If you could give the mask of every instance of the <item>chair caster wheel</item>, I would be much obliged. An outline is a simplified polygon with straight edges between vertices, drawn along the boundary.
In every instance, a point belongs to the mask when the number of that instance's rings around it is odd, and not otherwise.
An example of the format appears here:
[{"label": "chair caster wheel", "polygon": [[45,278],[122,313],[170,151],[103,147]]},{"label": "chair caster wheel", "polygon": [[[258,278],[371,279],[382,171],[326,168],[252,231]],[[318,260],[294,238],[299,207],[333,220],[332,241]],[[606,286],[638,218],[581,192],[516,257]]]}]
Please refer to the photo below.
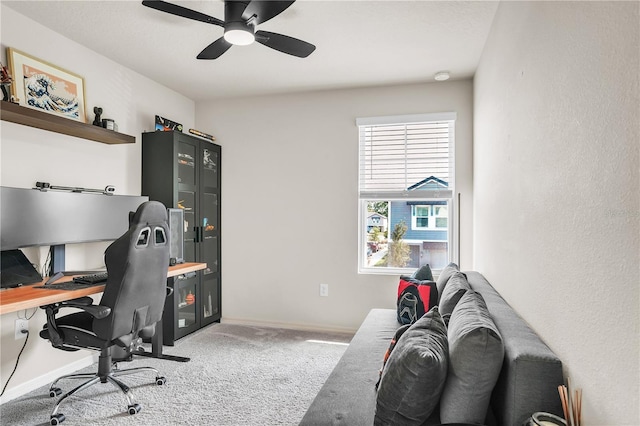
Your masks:
[{"label": "chair caster wheel", "polygon": [[135,404],[129,405],[128,408],[128,414],[130,415],[134,415],[140,412],[142,407],[138,404],[136,402]]},{"label": "chair caster wheel", "polygon": [[55,387],[49,390],[49,396],[53,398],[54,397],[59,396],[62,392],[63,391],[59,388]]},{"label": "chair caster wheel", "polygon": [[156,378],[156,384],[160,386],[160,385],[164,385],[166,382],[166,378],[162,376]]},{"label": "chair caster wheel", "polygon": [[64,414],[60,413],[59,414],[53,415],[50,418],[50,425],[58,425],[64,421],[66,419],[65,418]]}]

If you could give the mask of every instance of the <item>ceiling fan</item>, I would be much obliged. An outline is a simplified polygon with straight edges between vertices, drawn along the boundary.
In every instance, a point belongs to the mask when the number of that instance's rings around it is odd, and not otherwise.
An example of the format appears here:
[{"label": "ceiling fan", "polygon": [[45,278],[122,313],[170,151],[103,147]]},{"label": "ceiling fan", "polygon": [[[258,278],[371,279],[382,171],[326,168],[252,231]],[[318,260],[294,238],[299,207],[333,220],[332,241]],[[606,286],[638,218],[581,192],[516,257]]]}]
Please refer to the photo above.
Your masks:
[{"label": "ceiling fan", "polygon": [[299,39],[276,33],[260,30],[256,31],[256,26],[273,18],[281,13],[294,3],[294,1],[259,1],[255,0],[249,1],[229,0],[225,1],[225,21],[207,15],[178,5],[163,1],[143,0],[142,5],[167,13],[219,26],[224,28],[224,35],[206,47],[198,54],[197,59],[217,59],[233,45],[247,45],[256,41],[268,47],[293,56],[304,58],[308,56],[315,50],[315,46]]}]

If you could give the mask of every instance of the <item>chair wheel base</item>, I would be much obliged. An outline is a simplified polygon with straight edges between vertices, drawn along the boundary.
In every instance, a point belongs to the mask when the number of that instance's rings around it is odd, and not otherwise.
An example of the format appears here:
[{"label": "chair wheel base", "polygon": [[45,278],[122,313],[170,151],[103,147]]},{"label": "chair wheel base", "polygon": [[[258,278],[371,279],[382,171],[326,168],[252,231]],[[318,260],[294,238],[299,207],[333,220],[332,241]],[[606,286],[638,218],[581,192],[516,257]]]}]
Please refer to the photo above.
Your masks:
[{"label": "chair wheel base", "polygon": [[138,404],[136,403],[128,406],[128,411],[129,415],[134,415],[140,412],[142,407]]},{"label": "chair wheel base", "polygon": [[60,413],[53,415],[50,418],[50,425],[58,425],[64,421],[66,419],[65,418],[64,414]]},{"label": "chair wheel base", "polygon": [[163,376],[159,376],[161,377],[156,377],[156,384],[160,386],[160,385],[164,385],[166,382],[166,378]]},{"label": "chair wheel base", "polygon": [[53,398],[54,397],[59,396],[62,392],[63,391],[59,388],[55,387],[49,390],[49,396]]}]

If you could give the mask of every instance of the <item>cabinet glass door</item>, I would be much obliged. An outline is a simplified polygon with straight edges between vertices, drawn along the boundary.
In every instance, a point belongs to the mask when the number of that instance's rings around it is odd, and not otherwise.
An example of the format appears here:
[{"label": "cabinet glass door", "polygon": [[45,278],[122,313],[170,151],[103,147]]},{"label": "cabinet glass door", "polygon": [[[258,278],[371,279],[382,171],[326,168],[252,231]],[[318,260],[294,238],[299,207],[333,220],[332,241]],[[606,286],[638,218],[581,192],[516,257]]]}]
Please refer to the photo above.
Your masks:
[{"label": "cabinet glass door", "polygon": [[207,268],[202,272],[201,289],[204,298],[201,305],[202,309],[202,325],[218,320],[220,316],[219,302],[220,292],[219,278],[220,274],[220,266],[218,262],[219,240],[220,233],[219,226],[219,189],[218,184],[219,174],[219,148],[203,142],[201,150],[200,187],[200,213],[202,230],[200,246],[200,262],[207,262]]},{"label": "cabinet glass door", "polygon": [[181,141],[177,145],[177,149],[176,160],[178,164],[178,183],[181,184],[194,186],[196,183],[196,175],[197,171],[196,164],[196,148],[194,144]]},{"label": "cabinet glass door", "polygon": [[184,213],[184,232],[183,236],[184,242],[184,260],[188,262],[192,262],[196,261],[196,249],[198,225],[195,212],[196,200],[196,195],[193,191],[185,190],[178,190],[178,208],[182,209]]},{"label": "cabinet glass door", "polygon": [[196,193],[197,171],[198,173],[197,147],[193,141],[186,139],[178,142],[176,156],[178,175],[178,191],[176,205],[175,207],[180,208],[184,211],[184,260],[188,262],[192,262],[196,261],[196,246],[198,237],[197,235],[199,224],[196,218],[198,197]]},{"label": "cabinet glass door", "polygon": [[202,319],[203,325],[214,321],[220,319],[219,302],[219,284],[217,277],[210,274],[205,276],[202,285],[202,295],[203,299],[201,304],[202,308]]},{"label": "cabinet glass door", "polygon": [[177,314],[176,316],[177,338],[198,328],[197,317],[197,297],[198,297],[196,285],[197,281],[196,277],[187,278],[181,276],[177,278],[174,290],[176,294],[174,295],[177,306],[176,309]]},{"label": "cabinet glass door", "polygon": [[218,197],[219,188],[218,187],[218,166],[219,156],[216,148],[203,143],[202,154],[202,162],[200,172],[200,212],[202,231],[201,257],[202,261],[207,263],[207,268],[204,272],[204,275],[218,272],[218,249],[219,221],[218,214],[219,210]]},{"label": "cabinet glass door", "polygon": [[219,164],[219,156],[217,147],[213,146],[208,146],[205,144],[202,150],[201,184],[206,187],[213,188],[217,188]]}]

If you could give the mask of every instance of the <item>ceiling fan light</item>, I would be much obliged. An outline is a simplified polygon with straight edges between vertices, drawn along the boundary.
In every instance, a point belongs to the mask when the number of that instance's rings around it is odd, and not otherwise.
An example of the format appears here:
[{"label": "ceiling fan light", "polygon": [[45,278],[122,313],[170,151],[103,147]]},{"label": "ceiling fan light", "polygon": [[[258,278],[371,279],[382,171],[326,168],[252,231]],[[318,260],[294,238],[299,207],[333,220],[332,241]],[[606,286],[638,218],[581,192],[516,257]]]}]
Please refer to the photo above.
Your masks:
[{"label": "ceiling fan light", "polygon": [[254,42],[255,38],[254,34],[250,32],[243,29],[227,29],[224,34],[224,39],[228,42],[234,45],[248,45]]}]

